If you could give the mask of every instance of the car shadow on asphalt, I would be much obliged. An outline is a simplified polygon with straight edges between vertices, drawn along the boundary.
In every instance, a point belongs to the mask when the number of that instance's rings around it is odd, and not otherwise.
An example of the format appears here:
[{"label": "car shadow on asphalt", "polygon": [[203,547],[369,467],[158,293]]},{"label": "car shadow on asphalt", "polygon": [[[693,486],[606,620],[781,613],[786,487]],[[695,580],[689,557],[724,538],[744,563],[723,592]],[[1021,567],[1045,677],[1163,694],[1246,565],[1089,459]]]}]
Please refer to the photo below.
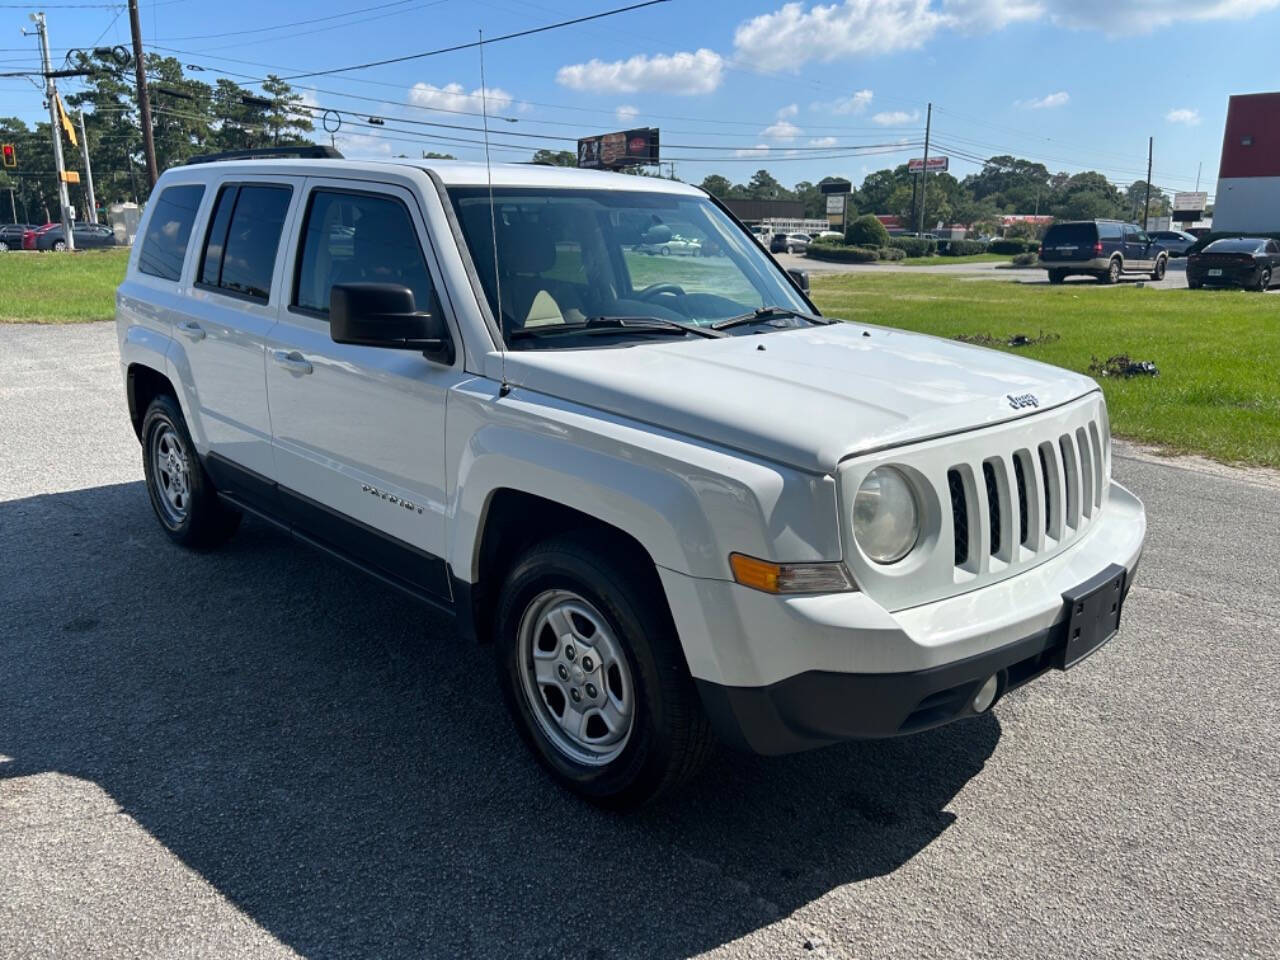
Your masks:
[{"label": "car shadow on asphalt", "polygon": [[765,759],[719,750],[702,776],[678,797],[627,815],[598,811],[552,785],[520,743],[497,694],[489,651],[453,638],[447,619],[252,520],[219,552],[185,552],[161,536],[140,482],[0,502],[0,676],[0,749],[3,778],[55,771],[96,782],[134,820],[264,929],[305,956],[681,957],[711,949],[776,922],[836,887],[893,872],[937,838],[955,818],[946,807],[996,748],[1001,728],[991,715],[909,738],[838,746],[790,757]]}]

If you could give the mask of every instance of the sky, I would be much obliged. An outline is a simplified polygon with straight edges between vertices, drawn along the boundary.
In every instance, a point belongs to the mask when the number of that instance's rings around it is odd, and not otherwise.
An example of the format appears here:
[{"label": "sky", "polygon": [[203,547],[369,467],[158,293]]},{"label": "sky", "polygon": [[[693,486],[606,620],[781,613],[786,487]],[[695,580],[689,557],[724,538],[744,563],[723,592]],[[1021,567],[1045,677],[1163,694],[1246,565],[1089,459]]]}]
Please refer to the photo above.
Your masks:
[{"label": "sky", "polygon": [[[347,156],[416,156],[425,149],[483,161],[482,108],[489,110],[492,160],[526,160],[536,148],[571,149],[578,136],[642,126],[660,128],[663,154],[681,178],[697,182],[714,171],[742,183],[763,166],[786,185],[836,174],[858,182],[868,173],[921,155],[927,105],[933,104],[930,154],[947,154],[957,177],[976,171],[982,158],[1005,153],[1040,161],[1054,172],[1097,169],[1122,186],[1145,176],[1148,137],[1155,137],[1154,183],[1175,190],[1214,190],[1228,95],[1280,89],[1273,46],[1280,33],[1280,0],[1011,0],[838,0],[830,5],[772,0],[672,0],[598,20],[485,46],[483,99],[480,58],[475,48],[293,82],[311,105],[349,110],[333,139]],[[626,6],[629,0],[318,0],[267,3],[238,0],[141,0],[143,45],[206,69],[199,77],[212,83],[222,72],[248,87],[271,71],[285,76],[428,51]],[[45,10],[57,64],[69,47],[130,43],[127,9],[120,4],[51,0],[41,6],[0,0],[0,72],[38,67],[35,37],[22,35],[30,9]],[[0,78],[0,114],[47,120],[38,90],[22,78]],[[382,127],[368,125],[365,114],[387,119]],[[78,89],[76,81],[62,81],[63,96]]]}]

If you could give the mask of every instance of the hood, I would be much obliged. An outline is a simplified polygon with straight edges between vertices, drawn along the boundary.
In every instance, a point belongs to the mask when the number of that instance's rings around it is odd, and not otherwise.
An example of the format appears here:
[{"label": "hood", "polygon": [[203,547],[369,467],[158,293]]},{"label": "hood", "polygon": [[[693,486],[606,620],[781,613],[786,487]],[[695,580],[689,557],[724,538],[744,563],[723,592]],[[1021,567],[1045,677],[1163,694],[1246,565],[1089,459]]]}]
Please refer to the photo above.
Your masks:
[{"label": "hood", "polygon": [[860,324],[840,323],[761,335],[659,342],[645,341],[626,348],[507,352],[506,376],[512,384],[671,430],[809,471],[829,473],[848,456],[999,423],[1062,404],[1098,388],[1091,379],[1070,371],[989,349],[918,334]]}]

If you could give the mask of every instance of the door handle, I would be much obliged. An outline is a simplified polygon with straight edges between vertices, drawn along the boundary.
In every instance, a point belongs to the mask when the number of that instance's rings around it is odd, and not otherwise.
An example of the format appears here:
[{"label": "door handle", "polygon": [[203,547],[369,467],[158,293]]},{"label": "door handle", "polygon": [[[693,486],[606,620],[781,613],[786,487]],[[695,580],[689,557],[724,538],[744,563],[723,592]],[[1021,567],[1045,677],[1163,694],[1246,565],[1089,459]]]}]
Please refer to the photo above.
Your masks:
[{"label": "door handle", "polygon": [[274,362],[292,374],[300,376],[313,373],[313,366],[297,351],[273,350],[272,357]]},{"label": "door handle", "polygon": [[181,322],[178,326],[178,331],[193,341],[198,341],[204,339],[206,334],[202,327],[196,322],[191,320]]}]

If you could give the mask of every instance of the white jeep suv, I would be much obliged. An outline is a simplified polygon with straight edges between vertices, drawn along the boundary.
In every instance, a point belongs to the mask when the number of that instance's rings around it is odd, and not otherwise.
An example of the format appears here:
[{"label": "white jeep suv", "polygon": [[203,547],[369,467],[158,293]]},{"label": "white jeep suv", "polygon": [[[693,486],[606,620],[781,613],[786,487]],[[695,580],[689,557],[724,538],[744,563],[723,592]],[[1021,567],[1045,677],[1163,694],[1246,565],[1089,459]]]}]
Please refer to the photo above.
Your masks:
[{"label": "white jeep suv", "polygon": [[[151,197],[116,303],[121,360],[153,510],[173,541],[206,548],[231,535],[246,511],[456,617],[458,631],[493,647],[499,684],[522,735],[555,778],[597,802],[623,806],[674,788],[696,769],[713,736],[759,753],[778,754],[848,739],[905,734],[985,712],[1005,693],[1051,669],[1069,667],[1113,636],[1142,548],[1146,522],[1140,501],[1113,480],[1104,397],[1090,378],[1006,354],[872,325],[828,321],[740,223],[703,191],[672,181],[525,165],[352,161],[323,157],[204,161],[166,171]],[[655,224],[700,243],[700,258],[648,257],[635,249]]]}]

